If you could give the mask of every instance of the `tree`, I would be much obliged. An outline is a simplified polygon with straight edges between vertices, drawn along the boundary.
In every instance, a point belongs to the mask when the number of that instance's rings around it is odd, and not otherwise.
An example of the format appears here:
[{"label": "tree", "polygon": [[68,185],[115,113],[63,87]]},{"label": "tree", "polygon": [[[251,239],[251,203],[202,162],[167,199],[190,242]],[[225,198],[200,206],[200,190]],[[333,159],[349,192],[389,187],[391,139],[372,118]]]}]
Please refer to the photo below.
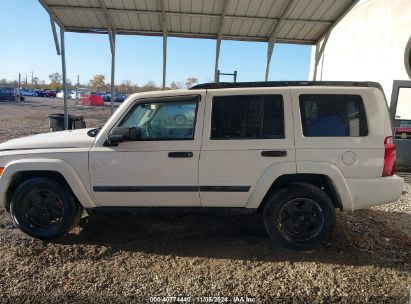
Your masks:
[{"label": "tree", "polygon": [[32,80],[32,85],[36,88],[38,88],[39,80],[39,78],[38,77],[34,77]]},{"label": "tree", "polygon": [[50,83],[48,87],[52,90],[57,90],[61,88],[62,78],[61,74],[57,72],[54,73],[49,75]]},{"label": "tree", "polygon": [[89,82],[90,86],[96,91],[99,89],[97,88],[104,88],[105,86],[105,78],[104,74],[97,74],[93,76],[93,77]]},{"label": "tree", "polygon": [[177,89],[182,89],[184,85],[183,84],[183,83],[179,81],[177,82],[173,81],[172,83],[171,81],[170,88],[174,90]]},{"label": "tree", "polygon": [[150,80],[142,87],[143,91],[154,91],[159,89],[156,85],[154,81]]},{"label": "tree", "polygon": [[198,83],[198,79],[195,77],[188,77],[185,83],[186,88],[188,89],[194,85],[194,84]]},{"label": "tree", "polygon": [[118,87],[118,91],[122,93],[129,94],[132,92],[133,92],[132,89],[133,86],[131,80],[123,80],[121,84]]}]

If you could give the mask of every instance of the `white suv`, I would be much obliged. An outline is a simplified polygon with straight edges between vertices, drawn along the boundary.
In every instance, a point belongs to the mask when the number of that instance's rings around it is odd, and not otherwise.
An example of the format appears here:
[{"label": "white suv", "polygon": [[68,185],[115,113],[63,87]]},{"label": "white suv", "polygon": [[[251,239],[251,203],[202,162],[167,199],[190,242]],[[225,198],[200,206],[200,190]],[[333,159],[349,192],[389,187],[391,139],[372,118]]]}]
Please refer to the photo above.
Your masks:
[{"label": "white suv", "polygon": [[324,82],[259,82],[253,83],[216,83],[199,85],[189,90],[178,90],[134,94],[124,102],[101,129],[86,129],[42,134],[11,140],[0,145],[0,204],[10,211],[15,222],[25,233],[40,239],[51,239],[66,233],[76,224],[83,210],[92,211],[147,207],[233,208],[261,212],[268,233],[275,242],[290,249],[301,250],[310,249],[322,243],[332,233],[335,223],[335,209],[354,210],[397,200],[402,193],[403,179],[394,175],[395,150],[386,100],[380,86],[374,83]]}]

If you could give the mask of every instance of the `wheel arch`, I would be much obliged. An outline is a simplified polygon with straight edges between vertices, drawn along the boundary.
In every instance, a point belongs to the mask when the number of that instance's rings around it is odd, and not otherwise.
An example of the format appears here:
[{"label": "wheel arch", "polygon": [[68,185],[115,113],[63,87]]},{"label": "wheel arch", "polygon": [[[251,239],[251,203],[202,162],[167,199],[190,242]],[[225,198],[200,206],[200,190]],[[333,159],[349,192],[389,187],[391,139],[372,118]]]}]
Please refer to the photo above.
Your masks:
[{"label": "wheel arch", "polygon": [[329,176],[322,174],[299,173],[295,174],[286,174],[279,177],[274,181],[264,197],[261,203],[258,207],[258,212],[262,211],[271,194],[279,189],[299,187],[303,187],[306,185],[310,185],[314,186],[318,188],[324,192],[330,197],[332,201],[334,206],[342,211],[343,210],[343,206],[341,198],[333,182]]},{"label": "wheel arch", "polygon": [[10,200],[14,190],[17,186],[26,180],[33,177],[43,177],[56,179],[63,183],[72,193],[75,199],[85,208],[91,208],[96,206],[93,198],[87,190],[74,168],[68,163],[62,160],[48,159],[34,159],[32,160],[26,159],[11,162],[6,166],[0,179],[0,201],[9,212]]},{"label": "wheel arch", "polygon": [[344,177],[340,170],[334,164],[314,162],[298,162],[294,163],[284,163],[272,166],[266,170],[259,180],[255,188],[246,205],[246,208],[256,208],[261,209],[269,194],[282,187],[300,182],[308,183],[323,189],[333,200],[335,206],[341,210],[346,209],[353,210],[353,203],[352,198]]}]

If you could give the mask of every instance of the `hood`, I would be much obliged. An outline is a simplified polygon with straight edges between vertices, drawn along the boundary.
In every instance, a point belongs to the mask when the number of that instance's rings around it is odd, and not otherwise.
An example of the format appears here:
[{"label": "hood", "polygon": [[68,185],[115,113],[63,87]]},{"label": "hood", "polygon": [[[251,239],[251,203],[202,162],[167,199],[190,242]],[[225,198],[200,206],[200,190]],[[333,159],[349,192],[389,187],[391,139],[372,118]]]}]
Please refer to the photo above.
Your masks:
[{"label": "hood", "polygon": [[87,135],[87,132],[92,129],[82,129],[53,132],[45,133],[24,137],[13,139],[6,142],[0,144],[0,151],[5,150],[13,150],[36,149],[70,148],[91,148],[95,140],[95,138]]}]

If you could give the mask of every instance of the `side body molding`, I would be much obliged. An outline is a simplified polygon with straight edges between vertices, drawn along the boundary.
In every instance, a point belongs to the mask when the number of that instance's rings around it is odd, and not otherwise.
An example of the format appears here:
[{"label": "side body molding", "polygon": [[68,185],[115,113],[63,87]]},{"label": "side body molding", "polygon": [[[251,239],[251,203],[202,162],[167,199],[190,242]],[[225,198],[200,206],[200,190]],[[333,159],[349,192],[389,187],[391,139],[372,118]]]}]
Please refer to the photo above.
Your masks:
[{"label": "side body molding", "polygon": [[30,171],[54,171],[59,173],[63,176],[82,205],[86,208],[92,208],[97,206],[93,198],[87,190],[73,166],[64,160],[58,159],[22,159],[13,161],[7,164],[0,178],[0,205],[4,205],[6,201],[6,192],[14,174],[19,172]]},{"label": "side body molding", "polygon": [[276,179],[281,176],[287,174],[293,174],[297,173],[296,170],[296,162],[284,162],[280,163],[274,164],[267,168],[262,175],[258,181],[255,187],[253,192],[249,198],[245,207],[248,208],[258,208],[271,186]]}]

